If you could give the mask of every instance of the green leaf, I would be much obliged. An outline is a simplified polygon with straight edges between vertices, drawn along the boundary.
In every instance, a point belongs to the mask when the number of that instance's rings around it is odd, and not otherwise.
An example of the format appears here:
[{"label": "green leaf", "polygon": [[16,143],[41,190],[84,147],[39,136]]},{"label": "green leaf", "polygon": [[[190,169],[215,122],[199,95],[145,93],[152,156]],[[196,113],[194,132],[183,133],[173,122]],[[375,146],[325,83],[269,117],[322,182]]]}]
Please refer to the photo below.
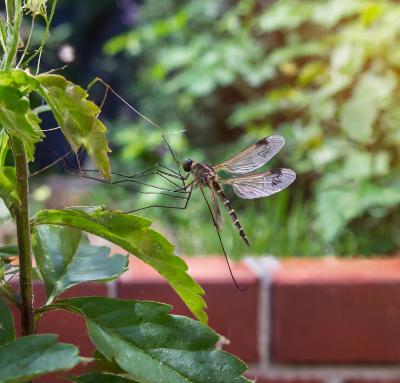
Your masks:
[{"label": "green leaf", "polygon": [[352,219],[354,219],[373,207],[391,208],[397,206],[400,202],[400,195],[398,192],[398,185],[379,185],[368,181],[364,181],[347,187],[334,188],[330,187],[328,191],[323,188],[323,192],[318,193],[316,208],[317,216],[317,223],[323,239],[326,243],[335,239]]},{"label": "green leaf", "polygon": [[218,335],[209,328],[201,323],[185,317],[170,315],[170,306],[153,302],[123,301],[102,297],[87,297],[63,300],[57,303],[54,307],[77,312],[85,316],[89,331],[89,335],[99,351],[109,360],[113,360],[134,379],[139,382],[188,383],[215,383],[250,382],[241,375],[246,371],[246,366],[237,358],[227,353],[213,348],[218,340]]},{"label": "green leaf", "polygon": [[301,2],[297,0],[283,0],[273,3],[271,6],[267,7],[265,12],[261,16],[259,20],[261,31],[274,31],[280,29],[292,29],[297,27],[309,20],[315,5],[305,2]]},{"label": "green leaf", "polygon": [[47,225],[36,227],[33,231],[32,243],[36,261],[45,282],[47,297],[47,304],[51,303],[56,297],[69,288],[80,283],[90,281],[105,281],[114,279],[121,275],[126,269],[128,260],[126,256],[118,254],[109,256],[110,250],[108,247],[99,247],[90,245],[85,236],[83,236],[81,230],[68,227],[64,227]]},{"label": "green leaf", "polygon": [[18,194],[16,188],[16,172],[14,167],[5,166],[6,158],[9,151],[9,139],[6,131],[3,128],[0,133],[0,198],[3,199],[4,203],[7,207],[9,211],[12,211],[14,206],[19,204]]},{"label": "green leaf", "polygon": [[96,165],[104,178],[108,180],[111,178],[108,154],[110,150],[107,143],[106,134],[107,129],[99,119],[98,117],[100,110],[94,103],[88,100],[88,94],[85,90],[69,81],[60,75],[44,74],[37,77],[41,85],[40,93],[46,100],[50,106],[57,121],[62,131],[75,153],[82,146],[86,149],[90,157]]},{"label": "green leaf", "polygon": [[371,73],[365,73],[362,77],[356,87],[350,100],[343,105],[341,111],[341,123],[344,130],[350,138],[362,143],[367,143],[372,140],[373,130],[373,125],[382,107],[386,105],[396,85],[396,80],[394,76],[390,75],[381,76]]},{"label": "green leaf", "polygon": [[93,374],[88,374],[82,375],[78,377],[70,377],[69,379],[74,382],[79,383],[135,383],[133,380],[117,375],[105,373],[91,373]]},{"label": "green leaf", "polygon": [[206,305],[202,297],[204,291],[187,273],[188,268],[185,262],[173,254],[174,246],[159,233],[150,228],[151,220],[118,211],[109,211],[102,208],[94,207],[85,211],[77,209],[51,210],[44,210],[37,213],[33,220],[33,225],[63,225],[77,228],[106,239],[120,246],[154,268],[166,279],[197,318],[203,322],[207,322],[207,316],[204,310]]},{"label": "green leaf", "polygon": [[35,113],[28,109],[25,113],[21,113],[10,110],[0,106],[0,123],[10,135],[14,136],[21,140],[24,144],[27,154],[28,161],[33,161],[35,145],[43,139],[44,135],[40,127],[40,120]]},{"label": "green leaf", "polygon": [[7,86],[0,86],[0,102],[5,108],[18,113],[26,113],[28,110],[30,105],[29,100],[24,94],[17,89]]},{"label": "green leaf", "polygon": [[40,128],[40,120],[35,113],[30,110],[29,94],[40,85],[34,77],[21,70],[12,70],[10,71],[0,71],[0,123],[6,130],[9,134],[14,136],[21,140],[24,144],[26,149],[29,161],[34,160],[34,148],[35,144],[41,141],[44,136],[44,134]]},{"label": "green leaf", "polygon": [[19,250],[17,245],[9,245],[7,246],[0,246],[0,257],[8,258],[9,257],[15,257],[19,256]]},{"label": "green leaf", "polygon": [[31,75],[27,72],[20,69],[15,69],[8,71],[0,71],[0,86],[9,88],[13,88],[19,91],[26,96],[27,95],[39,87],[39,83],[35,77]]},{"label": "green leaf", "polygon": [[0,296],[0,345],[2,345],[12,341],[15,339],[15,330],[13,318],[10,310],[7,304],[3,301]]},{"label": "green leaf", "polygon": [[78,348],[70,344],[57,343],[57,337],[54,335],[34,335],[20,338],[14,341],[0,347],[0,382],[5,383],[14,383],[25,382],[33,378],[50,373],[63,370],[68,370],[77,365],[80,361],[78,354]]},{"label": "green leaf", "polygon": [[16,188],[16,172],[14,167],[0,167],[0,198],[2,198],[5,204],[10,211],[13,211],[13,206],[19,205],[19,201]]}]

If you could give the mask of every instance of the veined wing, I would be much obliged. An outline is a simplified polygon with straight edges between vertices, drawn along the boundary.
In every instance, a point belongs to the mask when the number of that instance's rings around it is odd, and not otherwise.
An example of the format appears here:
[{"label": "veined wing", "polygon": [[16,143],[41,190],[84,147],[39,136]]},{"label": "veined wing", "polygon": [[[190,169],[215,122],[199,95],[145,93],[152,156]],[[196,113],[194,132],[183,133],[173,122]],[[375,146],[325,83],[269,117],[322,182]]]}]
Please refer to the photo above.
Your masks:
[{"label": "veined wing", "polygon": [[240,153],[224,162],[213,167],[216,171],[223,170],[230,173],[237,174],[243,174],[252,172],[265,164],[281,150],[285,143],[285,139],[281,136],[277,135],[273,135],[262,139]]},{"label": "veined wing", "polygon": [[278,192],[288,187],[296,178],[296,174],[293,170],[284,168],[280,169],[275,169],[269,172],[235,177],[220,181],[223,183],[231,185],[236,195],[245,199],[251,199],[269,196]]}]

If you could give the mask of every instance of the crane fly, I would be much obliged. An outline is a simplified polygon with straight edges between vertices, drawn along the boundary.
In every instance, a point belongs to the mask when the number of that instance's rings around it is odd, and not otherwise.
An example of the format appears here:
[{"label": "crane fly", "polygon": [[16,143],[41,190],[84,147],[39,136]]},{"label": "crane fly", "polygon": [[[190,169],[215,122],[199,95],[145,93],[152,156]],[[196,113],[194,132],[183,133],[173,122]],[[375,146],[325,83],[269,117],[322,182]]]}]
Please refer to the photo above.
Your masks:
[{"label": "crane fly", "polygon": [[[230,185],[237,196],[246,199],[252,199],[266,197],[274,194],[286,188],[295,181],[296,174],[293,170],[285,168],[274,169],[263,173],[251,173],[264,165],[271,159],[281,150],[285,143],[284,137],[278,135],[274,135],[262,139],[233,157],[220,164],[214,166],[204,163],[196,162],[191,159],[185,160],[182,165],[183,169],[193,176],[193,181],[186,187],[190,193],[197,187],[203,188],[206,187],[211,190],[211,197],[214,213],[214,223],[219,232],[221,228],[221,215],[218,204],[218,198],[227,210],[241,237],[249,247],[250,243],[235,211],[231,203],[223,191],[222,185]],[[226,179],[220,178],[217,173],[223,171],[232,174],[237,174],[239,175]]]},{"label": "crane fly", "polygon": [[[175,170],[158,163],[143,171],[129,175],[111,172],[114,180],[108,181],[90,175],[98,170],[80,168],[80,156],[76,155],[79,175],[85,178],[105,183],[124,187],[135,192],[145,194],[156,194],[182,201],[185,205],[153,205],[141,207],[124,212],[128,214],[151,208],[186,209],[188,205],[192,192],[196,188],[200,189],[210,212],[232,279],[238,289],[244,291],[235,280],[221,237],[221,215],[218,203],[219,199],[227,210],[243,241],[250,247],[250,243],[235,211],[232,206],[223,189],[222,185],[230,185],[237,196],[246,199],[252,199],[270,196],[288,187],[297,177],[293,170],[285,168],[275,169],[262,173],[252,173],[263,166],[283,148],[285,141],[282,136],[276,135],[265,137],[246,149],[222,163],[214,166],[201,162],[196,162],[191,159],[180,162],[174,153],[164,133],[161,134],[162,138],[176,166]],[[104,104],[108,90],[112,93],[124,104],[136,114],[155,127],[162,131],[161,127],[138,111],[101,79],[97,78],[89,85],[89,89],[94,83],[99,82],[106,87],[106,92],[102,102]],[[172,189],[150,184],[143,178],[156,176],[177,188]],[[54,165],[61,160],[65,162],[67,170],[75,172],[68,163],[66,158],[71,150],[51,164],[29,176],[35,175]],[[204,188],[209,188],[211,193],[212,208],[204,194]],[[235,175],[229,178],[223,178],[218,175],[220,171]],[[181,172],[180,167],[188,173],[185,177]],[[193,179],[187,183],[185,182],[191,174]],[[149,187],[149,191],[141,190],[141,187]]]}]

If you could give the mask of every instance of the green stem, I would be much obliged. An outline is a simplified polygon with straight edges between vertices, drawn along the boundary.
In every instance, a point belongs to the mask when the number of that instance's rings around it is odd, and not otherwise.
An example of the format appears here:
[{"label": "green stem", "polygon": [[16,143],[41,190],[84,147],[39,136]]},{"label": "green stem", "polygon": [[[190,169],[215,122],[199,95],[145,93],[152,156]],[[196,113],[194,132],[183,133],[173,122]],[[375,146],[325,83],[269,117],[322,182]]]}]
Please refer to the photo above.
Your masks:
[{"label": "green stem", "polygon": [[14,11],[14,7],[13,0],[6,0],[5,5],[6,5],[7,23],[9,25],[11,25],[13,19]]},{"label": "green stem", "polygon": [[14,6],[12,6],[12,0],[6,0],[7,12],[7,19],[11,18],[11,10],[14,9],[13,16],[13,22],[11,40],[8,49],[6,53],[5,58],[3,69],[6,70],[10,70],[14,64],[18,49],[19,39],[19,34],[22,21],[22,7],[21,0],[14,0]]},{"label": "green stem", "polygon": [[15,210],[15,215],[17,230],[19,253],[20,289],[22,300],[22,304],[21,308],[22,314],[22,331],[23,335],[29,335],[34,333],[33,291],[32,288],[32,270],[31,247],[31,237],[29,220],[28,199],[29,186],[28,183],[28,173],[26,153],[23,143],[16,138],[12,136],[11,141],[15,161],[17,182],[17,191],[20,202],[19,206]]},{"label": "green stem", "polygon": [[[24,67],[28,65],[30,61],[32,61],[37,55],[41,55],[42,50],[43,51],[45,43],[46,43],[49,32],[50,27],[54,16],[57,3],[57,0],[53,0],[53,4],[51,9],[49,18],[46,18],[46,27],[43,35],[42,38],[40,47],[26,60],[20,66]],[[38,74],[39,70],[40,62],[40,58],[39,58],[37,68],[37,70],[36,74]]]}]

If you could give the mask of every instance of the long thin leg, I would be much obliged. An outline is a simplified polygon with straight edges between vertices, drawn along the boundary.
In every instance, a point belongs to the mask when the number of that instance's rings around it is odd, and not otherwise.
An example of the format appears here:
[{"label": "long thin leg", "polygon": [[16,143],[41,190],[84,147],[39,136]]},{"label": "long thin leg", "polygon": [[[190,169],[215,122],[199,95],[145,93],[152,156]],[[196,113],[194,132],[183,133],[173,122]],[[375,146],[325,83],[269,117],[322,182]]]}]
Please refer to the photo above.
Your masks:
[{"label": "long thin leg", "polygon": [[[186,188],[186,186],[183,180],[184,178],[186,180],[190,174],[189,172],[187,177],[181,178],[180,176],[173,174],[157,169],[158,166],[165,168],[175,173],[172,169],[170,169],[163,165],[159,164],[155,164],[141,172],[130,175],[125,175],[120,173],[112,172],[110,174],[123,178],[122,180],[116,180],[111,182],[111,184],[115,184],[119,183],[130,182],[135,183],[134,179],[137,178],[144,177],[152,175],[157,175],[164,179],[178,188],[174,190],[165,190],[167,191],[177,193],[183,193]],[[86,169],[80,168],[80,175],[85,178],[89,178],[101,181],[101,180],[95,177],[87,176],[83,173],[88,172],[94,172],[98,173],[98,170],[92,169]],[[158,188],[158,187],[144,183],[140,181],[137,181],[138,184],[142,184],[149,187]],[[168,178],[169,177],[182,181],[182,185],[177,183]]]},{"label": "long thin leg", "polygon": [[[162,190],[166,191],[164,192],[144,191],[136,189],[130,188],[128,189],[141,194],[149,194],[162,195],[174,198],[182,199],[186,199],[186,197],[179,195],[168,194],[168,192],[171,193],[176,193],[176,191],[162,188],[159,188],[155,186],[146,184],[138,181],[128,180],[124,180],[112,182],[110,182],[97,178],[89,176],[83,175],[80,176],[87,179],[93,180],[110,185],[116,185],[114,186],[125,187],[121,184],[124,182],[124,183],[129,182],[135,184],[147,185],[154,188],[161,190]],[[188,194],[188,193],[183,191],[179,191],[179,193]]]},{"label": "long thin leg", "polygon": [[43,172],[52,167],[61,161],[62,161],[73,152],[70,149],[67,153],[60,157],[59,158],[48,165],[37,171],[29,174],[29,177],[32,177],[42,173]]},{"label": "long thin leg", "polygon": [[[99,77],[97,77],[89,84],[88,89],[92,86],[97,82],[99,82],[109,90],[116,97],[130,109],[134,112],[139,116],[152,125],[162,131],[161,127],[150,119],[144,115],[135,108],[127,101],[116,92],[112,87]],[[173,151],[168,141],[162,132],[162,137],[170,152],[177,166],[178,173],[182,180],[184,187],[185,185],[184,178],[181,173],[180,168],[180,164]]]},{"label": "long thin leg", "polygon": [[[173,170],[174,169],[169,168],[162,164],[159,164],[159,166],[171,172],[172,173],[173,173],[179,177],[183,177],[177,172]],[[184,177],[182,178],[186,179],[188,178],[190,174],[188,173],[186,177]]]},{"label": "long thin leg", "polygon": [[169,177],[176,179],[183,182],[183,180],[181,177],[156,169],[155,171],[147,172],[149,173],[144,173],[144,172],[138,175],[131,175],[127,176],[119,173],[111,173],[118,176],[126,180],[131,179],[153,175],[157,175],[171,183],[178,187],[182,186],[173,181],[168,178]]},{"label": "long thin leg", "polygon": [[[172,189],[172,191],[169,189],[153,185],[143,182],[135,180],[127,179],[123,180],[121,180],[109,182],[109,184],[115,185],[123,183],[131,183],[145,186],[153,188],[159,190],[169,192],[174,192]],[[94,177],[91,178],[94,179]]]},{"label": "long thin leg", "polygon": [[192,191],[189,191],[187,195],[185,204],[184,206],[180,206],[162,205],[152,205],[140,208],[126,212],[127,214],[132,213],[151,208],[161,208],[174,209],[178,209],[183,210],[187,208],[189,201],[191,197]]},{"label": "long thin leg", "polygon": [[[155,168],[158,166],[165,168],[165,166],[156,164],[149,168],[141,172],[131,175],[125,175],[120,173],[112,172],[111,171],[111,175],[114,175],[122,178],[125,180],[131,180],[137,178],[144,177],[152,175],[158,175],[169,182],[177,187],[181,187],[182,186],[173,181],[166,177],[170,177],[176,179],[180,181],[184,180],[179,176],[165,172]],[[98,173],[100,171],[93,169],[85,169],[81,168],[81,173],[88,172],[94,172]],[[187,180],[188,177],[183,178]],[[154,171],[150,171],[154,169],[156,169]]]},{"label": "long thin leg", "polygon": [[[115,172],[111,172],[111,175],[114,175],[125,178],[133,178],[142,177],[146,173],[152,171],[157,168],[158,164],[155,164],[138,173],[135,173],[131,175],[126,175],[119,173]],[[83,172],[92,172],[99,173],[99,170],[95,169],[89,169],[81,168],[79,169]]]},{"label": "long thin leg", "polygon": [[[164,192],[175,193],[183,193],[184,188],[177,189],[176,191],[161,187],[149,184],[145,182],[135,180],[130,178],[142,176],[145,174],[143,172],[139,173],[131,177],[126,177],[126,179],[113,181],[109,182],[102,179],[90,176],[84,174],[84,170],[80,166],[78,157],[77,158],[79,170],[79,175],[83,178],[89,179],[101,182],[106,184],[117,185],[125,183],[131,183],[150,187],[154,189],[160,190]],[[171,195],[163,193],[147,192],[140,191],[135,189],[130,189],[143,194],[163,194],[168,196],[172,196]],[[71,171],[71,167],[68,163],[65,158],[64,161],[66,164],[67,168]],[[173,196],[171,197],[180,198],[184,199],[184,197]],[[86,170],[89,171],[96,171],[94,170]],[[175,185],[179,187],[181,185]],[[171,182],[173,181],[168,180]]]},{"label": "long thin leg", "polygon": [[[148,186],[160,190],[164,190],[160,192],[150,191],[144,191],[132,188],[128,188],[128,189],[141,194],[151,194],[162,195],[174,198],[182,199],[186,200],[186,197],[181,195],[167,194],[172,193],[189,194],[181,188],[176,190],[177,191],[164,188],[162,188],[152,185],[138,181],[127,179],[128,180],[111,181],[111,182],[98,178],[86,175],[80,170],[78,175],[83,178],[92,180],[100,182],[105,184],[118,186],[121,187],[126,187],[121,183],[127,183],[138,184]],[[64,158],[65,165],[67,170],[68,171],[75,175],[77,174],[75,170],[74,171]]]},{"label": "long thin leg", "polygon": [[222,250],[226,260],[231,277],[234,283],[237,288],[238,289],[243,292],[247,289],[245,288],[241,288],[238,284],[233,274],[227,254],[218,228],[218,225],[212,211],[212,209],[206,197],[202,187],[200,184],[200,189],[206,203],[214,224],[219,240]]}]

